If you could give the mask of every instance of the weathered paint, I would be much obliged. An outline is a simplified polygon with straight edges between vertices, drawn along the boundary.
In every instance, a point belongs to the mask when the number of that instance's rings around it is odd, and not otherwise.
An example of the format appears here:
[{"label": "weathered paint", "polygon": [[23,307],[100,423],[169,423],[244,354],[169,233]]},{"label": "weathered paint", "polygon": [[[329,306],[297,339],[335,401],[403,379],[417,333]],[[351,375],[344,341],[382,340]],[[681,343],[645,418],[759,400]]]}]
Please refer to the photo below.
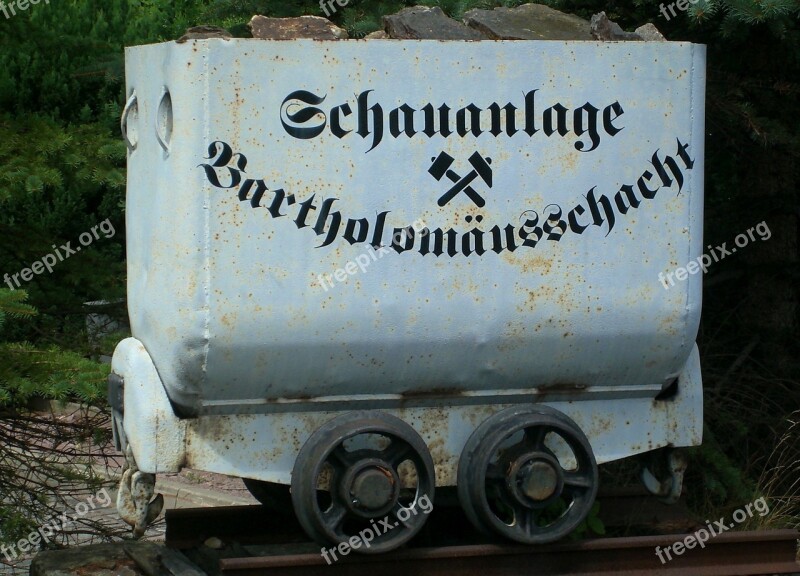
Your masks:
[{"label": "weathered paint", "polygon": [[[127,213],[130,317],[133,333],[151,359],[161,385],[186,420],[186,464],[203,469],[285,482],[298,448],[316,427],[343,409],[382,408],[401,416],[420,432],[435,454],[438,483],[450,484],[465,437],[488,415],[515,402],[544,402],[564,411],[583,427],[602,462],[669,444],[690,445],[700,442],[699,363],[691,355],[700,315],[700,274],[665,290],[658,278],[702,253],[704,47],[685,43],[296,41],[209,40],[130,48],[126,54],[128,96],[136,95],[126,130],[136,147],[130,151]],[[381,244],[392,245],[391,229],[423,222],[430,229],[455,230],[456,255],[424,253],[419,235],[410,249],[377,250],[368,245],[382,214],[388,212]],[[457,131],[457,110],[480,111],[482,134],[424,135],[424,105],[449,105],[451,129]],[[491,104],[516,106],[515,134],[491,134]],[[369,266],[324,290],[318,279],[367,255]],[[143,428],[133,436],[125,425],[142,471],[160,467],[157,452],[139,462]],[[653,397],[679,375],[686,384],[673,401],[654,402]],[[501,238],[509,225],[518,248],[492,251],[495,225]],[[638,208],[620,207],[615,198],[621,186],[632,185]],[[404,103],[414,109],[414,136],[403,133]],[[482,230],[486,252],[465,256],[478,234]],[[290,130],[322,126],[314,138],[300,139]],[[556,127],[563,106],[565,134],[548,133],[548,121]],[[362,217],[371,227],[364,242],[358,240]],[[375,137],[375,118],[383,118],[384,137]],[[466,176],[471,187],[445,194]],[[358,135],[360,105],[369,120]],[[291,118],[291,114],[314,107],[322,112]],[[314,229],[327,199],[330,214]],[[613,227],[604,209],[603,196],[615,217]],[[306,227],[300,206],[310,204]],[[587,130],[596,108],[596,131]],[[391,133],[394,108],[399,132]],[[675,165],[660,171],[668,155]]]},{"label": "weathered paint", "polygon": [[[208,415],[181,421],[173,413],[156,408],[168,403],[165,391],[156,378],[142,378],[142,367],[148,364],[147,354],[135,339],[127,339],[115,353],[114,368],[126,381],[125,405],[134,408],[126,409],[125,428],[140,470],[151,473],[177,472],[184,465],[191,468],[288,484],[295,458],[301,447],[317,428],[341,412],[321,412],[231,415]],[[599,464],[667,446],[691,446],[700,444],[702,437],[702,388],[700,378],[699,355],[695,347],[679,380],[676,395],[666,400],[634,398],[547,401],[546,404],[563,412],[575,421],[588,437]],[[489,416],[509,406],[505,403],[472,406],[449,406],[406,408],[392,412],[416,429],[425,441],[432,455],[436,471],[437,485],[454,485],[459,456],[470,434]],[[126,386],[136,380],[146,380],[145,386]],[[568,459],[570,455],[551,446],[562,457]],[[148,418],[149,428],[142,427],[141,418]]]},{"label": "weathered paint", "polygon": [[[128,92],[138,94],[137,147],[131,154],[127,218],[129,238],[129,303],[134,332],[151,355],[171,398],[189,414],[273,410],[284,399],[344,398],[367,406],[388,394],[408,395],[436,388],[459,393],[533,394],[567,381],[585,391],[598,385],[648,394],[672,380],[682,369],[694,341],[700,310],[700,276],[664,290],[657,276],[695,258],[701,250],[702,172],[703,48],[685,43],[485,42],[268,42],[210,40],[132,48],[127,51]],[[542,235],[536,246],[467,256],[421,255],[417,249],[384,255],[367,269],[324,291],[317,279],[374,250],[365,243],[350,243],[342,238],[347,219],[365,218],[374,229],[377,214],[388,211],[389,229],[421,220],[429,227],[466,234],[479,216],[488,249],[491,227],[513,225],[516,243]],[[391,136],[390,110],[405,103],[416,109],[416,130],[422,129],[422,106],[448,104],[454,130],[456,109],[472,104],[483,111],[481,136]],[[615,223],[592,224],[589,190],[612,201],[621,184],[635,185],[643,173],[658,181],[652,154],[674,158],[685,184],[666,186],[624,215],[615,206]],[[463,191],[443,207],[437,201],[450,186],[449,175],[438,181],[429,172],[432,158],[449,154],[455,176],[468,174],[471,157],[492,158],[493,186],[476,177],[473,190],[486,204],[481,208]],[[351,115],[339,108],[342,130],[354,130],[359,110],[354,93],[383,108],[384,138],[351,132],[339,139],[332,132],[332,108],[349,102]],[[308,129],[322,124],[322,115],[291,122],[290,113],[314,107],[286,97],[299,89],[326,99],[317,106],[328,118],[322,134],[309,140],[292,137],[282,123]],[[559,104],[567,110],[565,128],[578,133],[572,112],[588,103],[597,109],[596,143],[587,132],[589,109],[582,111],[583,134],[546,135],[547,108],[555,125]],[[516,135],[490,135],[488,107],[492,103],[516,105]],[[241,202],[238,189],[213,186],[203,164],[226,186],[234,178],[262,180],[267,187],[258,209],[250,206],[256,184]],[[330,211],[342,213],[341,229],[329,246],[319,247],[331,229],[331,219],[316,233],[311,229],[325,199],[337,198]],[[531,223],[537,212],[540,226],[560,207],[564,223],[550,234]],[[298,204],[315,195],[308,227],[298,228]],[[288,197],[271,217],[268,210],[278,188]],[[225,142],[237,156],[215,167]],[[526,115],[524,94],[532,94],[534,113]],[[166,122],[163,102],[168,92],[172,121]],[[578,208],[571,230],[566,212]],[[532,117],[537,133],[523,131]],[[495,71],[498,61],[507,65],[502,76]],[[381,239],[391,244],[390,230]]]}]

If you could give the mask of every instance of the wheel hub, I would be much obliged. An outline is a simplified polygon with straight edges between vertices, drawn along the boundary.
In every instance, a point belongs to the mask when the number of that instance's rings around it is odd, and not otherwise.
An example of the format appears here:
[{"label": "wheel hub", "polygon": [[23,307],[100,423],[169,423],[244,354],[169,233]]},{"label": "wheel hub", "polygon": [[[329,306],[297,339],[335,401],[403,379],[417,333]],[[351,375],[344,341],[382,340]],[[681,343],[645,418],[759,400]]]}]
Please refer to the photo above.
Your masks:
[{"label": "wheel hub", "polygon": [[371,466],[356,474],[351,486],[350,493],[353,500],[353,504],[370,511],[381,510],[393,502],[396,484],[390,471],[379,466]]},{"label": "wheel hub", "polygon": [[339,493],[345,507],[352,513],[361,518],[376,518],[386,514],[394,507],[398,500],[400,492],[400,480],[395,470],[376,453],[369,451],[362,451],[344,473]]},{"label": "wheel hub", "polygon": [[559,484],[559,477],[558,473],[551,464],[541,461],[535,461],[524,467],[521,473],[521,485],[523,493],[534,501],[542,501],[546,500],[555,494]]},{"label": "wheel hub", "polygon": [[550,454],[537,450],[512,454],[507,470],[506,483],[510,493],[521,506],[539,508],[546,507],[552,500],[560,495],[563,487],[563,474],[557,459]]}]

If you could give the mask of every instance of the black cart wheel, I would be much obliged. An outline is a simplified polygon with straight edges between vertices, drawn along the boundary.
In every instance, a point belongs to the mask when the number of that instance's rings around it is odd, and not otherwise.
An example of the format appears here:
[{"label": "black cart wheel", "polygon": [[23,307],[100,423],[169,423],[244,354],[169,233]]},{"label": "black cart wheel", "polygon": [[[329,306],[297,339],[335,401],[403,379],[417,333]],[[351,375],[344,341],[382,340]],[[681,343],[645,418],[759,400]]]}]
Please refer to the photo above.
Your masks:
[{"label": "black cart wheel", "polygon": [[396,417],[380,412],[356,412],[342,415],[330,421],[314,432],[299,452],[292,473],[291,495],[296,515],[307,534],[322,545],[339,544],[356,536],[357,546],[350,546],[354,551],[367,554],[384,552],[399,547],[413,537],[422,527],[433,504],[435,481],[433,461],[425,443],[413,428]]},{"label": "black cart wheel", "polygon": [[596,496],[598,485],[598,468],[589,442],[578,426],[564,414],[547,406],[516,406],[500,412],[483,422],[471,435],[461,455],[458,472],[458,489],[459,499],[470,521],[480,530],[493,532],[518,542],[528,544],[553,542],[569,534],[588,515]]}]

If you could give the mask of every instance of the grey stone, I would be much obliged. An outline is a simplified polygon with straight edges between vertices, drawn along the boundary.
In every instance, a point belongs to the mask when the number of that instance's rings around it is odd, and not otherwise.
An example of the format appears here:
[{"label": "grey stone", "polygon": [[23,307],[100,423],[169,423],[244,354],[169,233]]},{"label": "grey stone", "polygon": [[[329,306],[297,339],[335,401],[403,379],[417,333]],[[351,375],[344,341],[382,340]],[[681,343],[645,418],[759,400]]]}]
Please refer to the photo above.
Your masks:
[{"label": "grey stone", "polygon": [[161,576],[160,547],[152,546],[145,547],[137,546],[138,542],[125,542],[122,547],[127,556],[133,560],[137,568],[146,576]]},{"label": "grey stone", "polygon": [[368,39],[388,39],[389,35],[384,31],[383,30],[379,30],[368,34],[363,38]]},{"label": "grey stone", "polygon": [[165,574],[176,576],[205,576],[203,572],[178,552],[150,542],[125,542],[116,544],[98,544],[59,550],[41,552],[33,559],[30,569],[30,576],[85,576],[89,574],[100,576],[161,576]]},{"label": "grey stone", "polygon": [[273,18],[257,15],[251,19],[248,25],[254,38],[269,40],[311,39],[326,40],[336,40],[348,38],[347,32],[326,19],[318,16],[304,16],[293,18]]},{"label": "grey stone", "polygon": [[561,12],[540,4],[526,4],[515,8],[496,8],[492,10],[473,9],[465,13],[464,22],[470,27],[481,32],[491,39],[514,40],[592,40],[589,22],[579,17]]},{"label": "grey stone", "polygon": [[[32,561],[30,569],[30,576],[73,576],[100,573],[111,571],[115,572],[124,568],[131,570],[133,574],[139,576],[145,573],[138,569],[135,561],[126,554],[123,546],[114,544],[97,544],[93,545],[53,551],[48,550],[40,552]],[[156,544],[144,543],[137,543],[137,546],[157,548]]]},{"label": "grey stone", "polygon": [[397,39],[428,39],[451,40],[480,40],[486,38],[483,34],[464,25],[446,16],[442,10],[437,7],[416,6],[404,9],[393,15],[385,16],[383,20],[385,30],[390,38]]},{"label": "grey stone", "polygon": [[635,33],[639,35],[644,41],[666,41],[666,39],[660,32],[653,23],[648,23],[636,28]]},{"label": "grey stone", "polygon": [[632,40],[638,41],[643,40],[638,34],[624,31],[618,24],[610,20],[604,11],[592,16],[590,21],[591,33],[595,39],[603,41]]},{"label": "grey stone", "polygon": [[227,39],[233,37],[226,29],[215,26],[202,25],[188,28],[183,36],[182,36],[175,42],[179,43],[183,43],[189,40],[198,39],[218,38]]}]

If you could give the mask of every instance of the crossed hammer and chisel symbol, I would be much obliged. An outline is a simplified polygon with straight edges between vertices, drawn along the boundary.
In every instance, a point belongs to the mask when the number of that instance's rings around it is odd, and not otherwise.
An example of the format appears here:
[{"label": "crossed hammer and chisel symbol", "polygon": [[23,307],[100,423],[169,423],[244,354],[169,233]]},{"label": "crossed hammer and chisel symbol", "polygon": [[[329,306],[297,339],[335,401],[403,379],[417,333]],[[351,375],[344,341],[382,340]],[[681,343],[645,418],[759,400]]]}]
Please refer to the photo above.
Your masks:
[{"label": "crossed hammer and chisel symbol", "polygon": [[491,158],[485,158],[476,151],[469,157],[469,162],[473,168],[466,176],[462,177],[450,169],[455,159],[443,151],[434,160],[428,171],[437,181],[441,181],[444,176],[451,180],[455,185],[438,199],[438,206],[444,206],[462,191],[479,207],[485,206],[485,199],[479,195],[471,185],[474,180],[479,177],[491,188],[492,180]]}]

